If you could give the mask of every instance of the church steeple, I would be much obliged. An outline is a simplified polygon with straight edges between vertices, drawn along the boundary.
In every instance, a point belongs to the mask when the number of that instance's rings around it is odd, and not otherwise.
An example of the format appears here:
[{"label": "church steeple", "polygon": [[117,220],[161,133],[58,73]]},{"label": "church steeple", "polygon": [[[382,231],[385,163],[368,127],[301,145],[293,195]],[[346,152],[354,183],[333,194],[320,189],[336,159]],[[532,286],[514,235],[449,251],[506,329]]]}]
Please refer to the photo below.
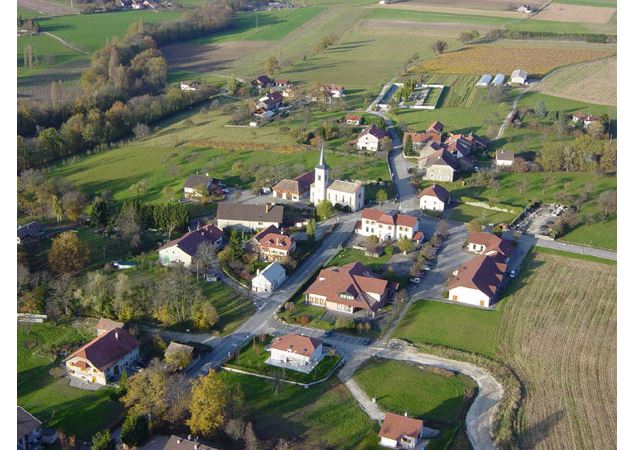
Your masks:
[{"label": "church steeple", "polygon": [[318,165],[315,168],[328,169],[328,166],[325,161],[324,150],[324,145],[322,142],[321,147],[319,161]]},{"label": "church steeple", "polygon": [[324,153],[324,144],[322,143],[320,151],[320,155],[319,162],[314,171],[314,182],[311,188],[311,195],[313,203],[317,206],[322,200],[327,200],[328,195],[328,187],[330,183],[329,178],[329,168],[325,160]]}]

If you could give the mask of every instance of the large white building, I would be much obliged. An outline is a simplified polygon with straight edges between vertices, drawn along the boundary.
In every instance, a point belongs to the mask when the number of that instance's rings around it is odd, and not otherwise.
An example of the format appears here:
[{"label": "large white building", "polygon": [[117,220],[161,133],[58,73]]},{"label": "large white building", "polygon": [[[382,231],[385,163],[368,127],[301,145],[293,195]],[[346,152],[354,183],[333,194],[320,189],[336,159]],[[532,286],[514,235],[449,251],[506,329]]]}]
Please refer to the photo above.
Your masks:
[{"label": "large white building", "polygon": [[316,206],[323,201],[328,201],[334,205],[338,204],[343,207],[349,207],[353,213],[364,207],[364,188],[361,183],[338,180],[331,182],[329,178],[329,168],[325,161],[323,146],[320,153],[320,159],[318,164],[315,168],[315,174],[314,181],[310,187],[310,201]]},{"label": "large white building", "polygon": [[419,198],[420,204],[420,208],[423,210],[440,211],[444,211],[445,207],[449,204],[451,199],[448,191],[440,185],[433,184],[422,191]]},{"label": "large white building", "polygon": [[461,265],[457,270],[453,272],[448,284],[449,290],[449,300],[474,306],[487,307],[491,306],[496,297],[500,284],[504,277],[507,266],[504,255],[498,253],[489,255],[481,255],[474,258],[466,263]]},{"label": "large white building", "polygon": [[388,240],[397,240],[405,237],[409,239],[423,240],[423,235],[419,230],[419,220],[415,217],[397,213],[392,211],[385,213],[377,209],[371,208],[367,208],[362,211],[362,216],[361,220],[356,227],[356,233],[365,236],[376,235],[381,241]]},{"label": "large white building", "polygon": [[270,348],[270,356],[265,363],[306,373],[311,372],[316,365],[321,361],[324,355],[322,341],[316,338],[291,333],[272,340]]},{"label": "large white building", "polygon": [[277,262],[273,262],[265,267],[262,271],[258,270],[257,275],[251,281],[252,291],[260,293],[271,293],[282,284],[286,277],[286,273],[284,267]]}]

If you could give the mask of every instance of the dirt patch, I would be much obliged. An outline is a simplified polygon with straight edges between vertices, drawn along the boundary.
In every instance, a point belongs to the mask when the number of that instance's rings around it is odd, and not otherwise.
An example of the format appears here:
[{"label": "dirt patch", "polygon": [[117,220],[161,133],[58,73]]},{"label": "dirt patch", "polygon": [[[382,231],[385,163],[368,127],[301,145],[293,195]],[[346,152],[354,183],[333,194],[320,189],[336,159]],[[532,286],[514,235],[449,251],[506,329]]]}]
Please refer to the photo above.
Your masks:
[{"label": "dirt patch", "polygon": [[382,32],[393,34],[398,31],[403,32],[415,33],[425,36],[454,36],[463,31],[470,31],[476,29],[483,35],[493,29],[493,26],[485,25],[469,25],[457,23],[447,23],[443,22],[431,23],[425,23],[406,20],[396,20],[368,19],[359,23],[360,30],[371,29],[375,32]]},{"label": "dirt patch", "polygon": [[568,4],[561,4],[551,3],[539,12],[534,18],[544,20],[570,22],[576,22],[602,24],[608,23],[611,18],[616,11],[615,8],[588,6]]},{"label": "dirt patch", "polygon": [[76,10],[61,4],[47,1],[48,0],[17,0],[18,7],[24,7],[24,8],[39,12],[43,15],[49,16],[58,15],[74,14],[77,12]]},{"label": "dirt patch", "polygon": [[232,68],[233,62],[259,50],[266,47],[270,43],[263,41],[235,41],[226,43],[212,44],[199,44],[185,43],[166,46],[161,48],[171,70],[177,69],[195,72],[203,74]]}]

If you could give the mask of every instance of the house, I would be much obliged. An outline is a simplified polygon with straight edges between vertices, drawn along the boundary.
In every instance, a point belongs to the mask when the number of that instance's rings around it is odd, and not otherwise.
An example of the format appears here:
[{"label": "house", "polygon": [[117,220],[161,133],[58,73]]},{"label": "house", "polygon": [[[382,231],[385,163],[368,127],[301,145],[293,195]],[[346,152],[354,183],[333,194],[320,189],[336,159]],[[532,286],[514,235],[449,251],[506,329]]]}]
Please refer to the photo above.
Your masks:
[{"label": "house", "polygon": [[289,80],[285,79],[274,79],[272,83],[273,85],[274,86],[280,88],[285,88],[291,86],[293,86],[292,85]]},{"label": "house", "polygon": [[37,239],[43,236],[44,232],[43,226],[40,222],[36,221],[32,221],[25,225],[23,225],[17,228],[17,244],[19,245],[25,241],[31,239]]},{"label": "house", "polygon": [[291,254],[296,250],[296,242],[294,238],[278,232],[270,232],[262,236],[258,241],[258,247],[261,258],[265,261],[270,261],[286,262]]},{"label": "house", "polygon": [[324,356],[323,349],[323,345],[321,339],[300,335],[295,333],[291,333],[280,337],[275,338],[272,342],[269,349],[270,354],[269,358],[265,361],[266,364],[298,371],[305,373],[309,373],[317,366]]},{"label": "house", "polygon": [[65,361],[67,372],[70,378],[74,378],[83,382],[105,386],[109,380],[121,374],[123,370],[132,365],[139,359],[139,343],[128,331],[122,328],[115,328],[95,338],[70,355]]},{"label": "house", "polygon": [[479,254],[494,255],[499,254],[503,255],[506,260],[512,255],[514,248],[510,241],[501,238],[494,234],[478,231],[480,232],[470,232],[468,235],[468,243],[467,250],[470,252]]},{"label": "house", "polygon": [[279,92],[271,92],[264,96],[259,99],[256,105],[258,110],[269,111],[274,111],[281,107],[284,99],[283,95]]},{"label": "house", "polygon": [[503,279],[507,266],[504,256],[498,253],[484,254],[476,257],[466,263],[461,265],[452,275],[448,283],[450,300],[474,306],[489,307],[496,297],[500,284]]},{"label": "house", "polygon": [[42,422],[35,417],[20,406],[17,406],[17,446],[18,450],[26,450],[42,448],[40,441],[41,437],[40,435]]},{"label": "house", "polygon": [[362,116],[358,115],[350,114],[346,114],[345,117],[346,124],[349,125],[359,126],[362,122]]},{"label": "house", "polygon": [[314,170],[314,181],[310,186],[310,201],[316,206],[323,201],[329,201],[334,205],[338,205],[349,208],[353,213],[364,207],[364,188],[361,183],[336,180],[331,182],[329,178],[329,167],[326,163],[324,155],[324,149],[322,146],[318,164]]},{"label": "house", "polygon": [[265,75],[261,75],[251,82],[253,88],[254,87],[261,89],[265,88],[273,84],[273,80],[272,80],[267,76]]},{"label": "house", "polygon": [[356,233],[365,236],[376,235],[381,241],[388,240],[397,240],[403,238],[413,239],[415,234],[419,231],[419,220],[415,217],[390,211],[385,213],[377,209],[371,208],[367,208],[362,211],[362,217],[358,228],[356,226]]},{"label": "house", "polygon": [[456,157],[445,149],[440,149],[428,157],[419,159],[419,168],[425,170],[424,179],[436,181],[451,182],[454,180],[454,174],[459,171],[459,165]]},{"label": "house", "polygon": [[305,292],[305,302],[312,305],[323,307],[328,310],[351,314],[361,311],[366,311],[368,315],[374,316],[377,311],[383,306],[385,301],[389,298],[395,285],[372,274],[365,266],[358,262],[354,262],[340,267],[331,267],[321,270],[317,278]]},{"label": "house", "polygon": [[286,275],[285,268],[277,262],[272,262],[262,270],[258,269],[257,274],[251,281],[252,291],[259,293],[271,293],[284,282]]},{"label": "house", "polygon": [[583,113],[577,112],[579,113],[574,113],[572,117],[572,121],[577,124],[578,123],[582,122],[585,129],[589,127],[592,123],[597,122],[601,120],[600,117],[594,115]]},{"label": "house", "polygon": [[380,446],[388,448],[403,449],[416,449],[419,441],[422,437],[424,424],[422,420],[415,419],[391,413],[386,413],[379,433],[380,439]]},{"label": "house", "polygon": [[512,72],[510,82],[513,84],[522,84],[524,85],[526,83],[528,74],[527,71],[521,69],[517,69]]},{"label": "house", "polygon": [[437,121],[434,121],[428,128],[425,133],[435,134],[439,135],[443,133],[444,126],[441,122]]},{"label": "house", "polygon": [[309,194],[311,185],[314,181],[315,177],[315,173],[313,170],[302,174],[292,180],[287,179],[283,179],[272,188],[273,196],[284,200],[299,201]]},{"label": "house", "polygon": [[185,82],[181,81],[183,82],[180,82],[180,89],[183,91],[197,91],[201,84],[195,81]]},{"label": "house", "polygon": [[434,132],[426,132],[422,133],[418,132],[405,132],[403,135],[403,147],[404,149],[408,138],[411,140],[413,151],[418,153],[418,156],[424,158],[429,156],[443,147],[442,142],[442,134]]},{"label": "house", "polygon": [[476,85],[478,87],[486,87],[489,85],[492,80],[492,75],[488,74],[483,74],[477,82]]},{"label": "house", "polygon": [[433,184],[421,191],[419,199],[420,208],[423,210],[444,211],[445,207],[449,204],[451,200],[450,193],[443,187],[437,184]]},{"label": "house", "polygon": [[356,143],[358,150],[365,150],[378,151],[380,147],[381,140],[389,135],[389,133],[381,129],[374,124],[371,125],[371,126],[363,130],[358,137]]},{"label": "house", "polygon": [[521,5],[515,10],[518,12],[529,14],[531,14],[535,11],[533,7],[529,5],[525,4]]},{"label": "house", "polygon": [[223,191],[219,181],[206,175],[205,176],[196,174],[197,175],[191,175],[186,179],[183,190],[185,198],[194,199],[203,197],[205,195],[210,195],[223,196]]},{"label": "house", "polygon": [[124,328],[124,323],[116,321],[111,320],[106,318],[100,318],[96,326],[96,330],[97,336],[103,335],[117,328]]},{"label": "house", "polygon": [[501,73],[497,73],[492,82],[492,85],[495,86],[499,86],[503,85],[505,79],[505,75]]},{"label": "house", "polygon": [[284,207],[281,205],[272,205],[268,204],[262,205],[220,202],[218,206],[216,219],[218,228],[222,230],[226,228],[233,228],[248,231],[254,231],[274,225],[279,228],[283,224]]},{"label": "house", "polygon": [[220,450],[219,448],[210,446],[199,442],[198,437],[193,437],[189,435],[185,438],[175,435],[171,435],[166,441],[166,436],[153,436],[145,445],[138,447],[141,450]]},{"label": "house", "polygon": [[511,150],[497,149],[496,154],[496,167],[508,167],[512,166],[515,156],[514,152]]},{"label": "house", "polygon": [[467,158],[471,156],[473,149],[473,143],[466,138],[463,134],[452,134],[447,139],[444,146],[447,151],[453,155],[459,160],[462,158]]},{"label": "house", "polygon": [[214,225],[210,224],[186,233],[181,237],[168,242],[159,248],[159,261],[164,266],[180,264],[184,267],[190,267],[195,260],[200,245],[207,242],[216,247],[221,247],[223,239],[223,231]]},{"label": "house", "polygon": [[334,84],[329,84],[329,85],[321,87],[322,92],[323,92],[327,93],[330,97],[335,98],[340,98],[345,97],[344,88],[343,86]]}]

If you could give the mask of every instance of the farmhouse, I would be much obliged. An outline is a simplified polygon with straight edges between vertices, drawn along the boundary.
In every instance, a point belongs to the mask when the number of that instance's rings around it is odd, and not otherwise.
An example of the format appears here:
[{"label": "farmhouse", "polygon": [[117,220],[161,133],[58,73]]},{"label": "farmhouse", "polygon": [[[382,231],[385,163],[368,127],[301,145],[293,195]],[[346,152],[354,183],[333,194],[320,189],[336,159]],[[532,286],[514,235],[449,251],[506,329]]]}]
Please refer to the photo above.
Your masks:
[{"label": "farmhouse", "polygon": [[321,87],[321,90],[329,95],[330,97],[335,98],[341,98],[345,97],[344,88],[342,85],[330,84],[329,85]]},{"label": "farmhouse", "polygon": [[419,441],[422,437],[424,422],[420,420],[398,415],[393,413],[386,413],[379,433],[380,439],[380,445],[387,448],[412,449],[418,448],[417,446]]},{"label": "farmhouse", "polygon": [[379,150],[381,140],[388,136],[388,132],[385,131],[379,128],[373,123],[371,126],[363,130],[358,137],[356,144],[359,150],[368,150],[375,151]]},{"label": "farmhouse", "polygon": [[192,199],[201,197],[204,195],[212,195],[221,196],[223,195],[223,191],[219,181],[206,175],[205,176],[199,175],[191,175],[186,179],[183,190],[185,196],[183,197]]},{"label": "farmhouse", "polygon": [[387,281],[376,277],[365,266],[358,262],[354,262],[340,267],[331,267],[321,270],[317,278],[305,292],[305,303],[326,308],[327,310],[348,313],[352,314],[359,311],[365,311],[369,315],[373,316],[390,296],[395,286]]},{"label": "farmhouse", "polygon": [[594,115],[583,113],[578,113],[580,112],[573,114],[572,119],[572,121],[576,124],[581,122],[586,130],[592,123],[597,122],[601,120],[600,117]]},{"label": "farmhouse", "polygon": [[271,293],[282,284],[286,277],[285,268],[277,262],[272,262],[262,270],[258,269],[257,274],[251,281],[252,291],[259,293]]},{"label": "farmhouse", "polygon": [[261,89],[265,88],[273,84],[273,80],[271,80],[268,76],[264,75],[259,75],[256,79],[252,81],[252,86]]},{"label": "farmhouse", "polygon": [[139,357],[139,343],[127,330],[120,328],[115,328],[97,337],[70,355],[65,361],[67,373],[70,377],[84,382],[105,386],[110,379],[121,374],[123,370],[136,362]]},{"label": "farmhouse", "polygon": [[296,242],[294,238],[281,233],[272,231],[267,233],[258,239],[258,247],[261,258],[265,261],[270,261],[286,262],[291,254],[296,250]]},{"label": "farmhouse", "polygon": [[504,256],[498,253],[481,255],[474,258],[461,266],[454,272],[448,283],[450,300],[475,306],[489,307],[495,298],[500,284],[503,279],[507,267]]},{"label": "farmhouse", "polygon": [[455,172],[459,171],[459,165],[456,157],[446,150],[445,149],[441,149],[426,158],[419,158],[419,168],[425,170],[424,179],[437,181],[450,182],[454,181],[454,176]]},{"label": "farmhouse", "polygon": [[162,265],[166,266],[179,264],[186,268],[191,266],[195,259],[200,245],[206,242],[216,247],[222,246],[223,235],[223,231],[214,225],[210,224],[189,232],[178,238],[168,242],[159,248],[159,260]]},{"label": "farmhouse", "polygon": [[367,208],[362,211],[362,217],[355,229],[356,233],[365,236],[375,235],[381,240],[397,240],[404,237],[412,240],[419,229],[419,220],[415,217],[397,213],[393,211],[385,213],[377,209],[371,208]]},{"label": "farmhouse", "polygon": [[512,72],[510,82],[513,84],[522,84],[524,85],[526,83],[528,74],[527,71],[521,69],[517,69]]},{"label": "farmhouse", "polygon": [[510,241],[500,238],[494,234],[483,232],[470,232],[468,235],[468,251],[473,253],[491,255],[501,254],[507,259],[513,254],[513,247]]},{"label": "farmhouse", "polygon": [[38,239],[44,234],[44,230],[43,225],[37,221],[33,221],[29,223],[21,226],[17,228],[17,244],[19,245],[25,241],[31,239]]},{"label": "farmhouse", "polygon": [[299,201],[309,194],[311,185],[315,179],[315,171],[310,171],[300,175],[292,180],[284,179],[275,185],[272,190],[274,197],[284,199],[282,200]]},{"label": "farmhouse", "polygon": [[346,124],[351,125],[359,126],[362,122],[362,116],[350,114],[346,114],[345,117]]},{"label": "farmhouse", "polygon": [[450,193],[443,187],[434,183],[433,185],[426,188],[422,191],[419,198],[420,208],[423,210],[444,211],[445,207],[449,204],[451,200]]},{"label": "farmhouse", "polygon": [[331,182],[329,179],[329,168],[325,161],[324,150],[322,146],[319,163],[314,170],[314,182],[310,187],[310,201],[316,206],[323,201],[330,201],[334,206],[338,204],[343,207],[348,207],[353,213],[364,207],[364,188],[362,184],[338,180]]},{"label": "farmhouse", "polygon": [[285,88],[291,86],[293,86],[292,85],[289,80],[285,79],[274,79],[273,82],[273,86],[280,88]]},{"label": "farmhouse", "polygon": [[496,167],[507,167],[512,166],[515,156],[513,150],[498,149],[496,152]]},{"label": "farmhouse", "polygon": [[197,91],[201,84],[195,81],[185,82],[181,81],[183,82],[180,82],[180,89],[183,91]]},{"label": "farmhouse", "polygon": [[478,87],[487,87],[490,83],[492,79],[492,75],[488,74],[483,74],[477,82],[476,85]]},{"label": "farmhouse", "polygon": [[320,339],[305,336],[294,333],[291,333],[274,339],[269,347],[270,356],[265,362],[266,364],[289,369],[306,373],[310,373],[323,358],[323,345]]},{"label": "farmhouse", "polygon": [[259,205],[222,202],[218,204],[217,215],[217,225],[222,231],[226,228],[231,228],[248,231],[254,231],[271,226],[279,227],[283,224],[284,207],[280,205],[269,205],[271,204]]},{"label": "farmhouse", "polygon": [[21,407],[17,405],[17,450],[26,450],[42,448],[40,443],[41,435],[41,428],[42,422],[36,418],[31,414]]}]

